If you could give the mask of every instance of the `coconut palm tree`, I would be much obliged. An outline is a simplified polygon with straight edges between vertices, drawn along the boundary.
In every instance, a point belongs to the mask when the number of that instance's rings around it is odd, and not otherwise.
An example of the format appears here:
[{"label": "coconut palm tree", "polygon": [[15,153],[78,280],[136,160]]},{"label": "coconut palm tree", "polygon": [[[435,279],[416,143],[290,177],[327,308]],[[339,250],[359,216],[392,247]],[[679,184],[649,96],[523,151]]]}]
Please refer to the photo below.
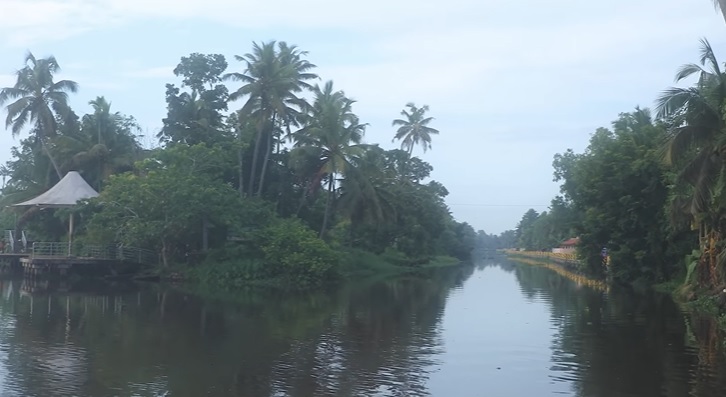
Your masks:
[{"label": "coconut palm tree", "polygon": [[65,171],[73,169],[83,171],[87,179],[100,190],[102,181],[113,174],[131,170],[135,161],[139,160],[142,151],[135,134],[141,130],[134,119],[117,112],[111,112],[111,104],[103,97],[98,97],[88,103],[94,108],[94,113],[83,116],[80,130],[65,133],[57,138],[57,151],[62,161],[60,169]]},{"label": "coconut palm tree", "polygon": [[679,69],[676,75],[677,82],[692,76],[697,76],[698,80],[694,86],[686,88],[673,87],[664,91],[657,101],[657,116],[671,125],[669,138],[665,146],[665,160],[678,170],[675,182],[685,184],[690,187],[678,189],[689,193],[686,200],[683,195],[677,200],[677,207],[687,211],[694,224],[698,226],[701,234],[701,248],[703,265],[701,281],[705,283],[716,282],[718,262],[716,245],[721,240],[726,229],[726,160],[726,125],[723,119],[722,106],[726,100],[726,76],[721,69],[710,44],[706,39],[702,38],[700,64],[686,64]]},{"label": "coconut palm tree", "polygon": [[[273,142],[283,129],[297,124],[302,110],[306,103],[297,94],[311,87],[307,81],[318,78],[315,74],[308,72],[316,66],[303,59],[307,53],[283,42],[270,42],[261,44],[253,43],[252,53],[234,57],[247,65],[244,73],[230,73],[225,75],[224,79],[240,81],[244,83],[240,88],[229,96],[229,100],[233,101],[246,97],[247,99],[240,112],[245,116],[254,119],[256,124],[256,134],[249,180],[248,194],[252,194],[255,187],[255,181],[259,180],[257,187],[257,195],[262,194],[268,161],[273,148]],[[264,150],[264,158],[259,178],[256,178],[258,162]]]},{"label": "coconut palm tree", "polygon": [[341,182],[339,203],[341,212],[350,220],[350,231],[352,235],[358,226],[366,224],[371,225],[375,228],[379,228],[388,221],[395,222],[396,216],[395,204],[397,199],[395,186],[399,184],[398,180],[386,166],[386,157],[388,153],[376,145],[371,145],[359,156],[351,159],[354,166],[349,168],[345,179]]},{"label": "coconut palm tree", "polygon": [[416,107],[414,103],[406,103],[407,110],[402,110],[400,114],[406,118],[393,120],[392,125],[399,127],[392,141],[401,140],[401,148],[406,150],[410,156],[414,147],[420,144],[423,148],[425,153],[427,149],[431,149],[431,135],[438,134],[439,130],[429,127],[428,124],[435,118],[431,117],[424,117],[429,108],[426,104],[420,108]]},{"label": "coconut palm tree", "polygon": [[725,20],[726,20],[726,0],[713,0],[714,5],[718,11],[719,10],[722,13]]},{"label": "coconut palm tree", "polygon": [[7,105],[6,127],[11,127],[12,135],[17,135],[30,123],[34,124],[34,133],[36,138],[49,158],[59,178],[63,176],[57,163],[53,157],[48,146],[48,140],[53,138],[57,131],[57,117],[64,117],[69,113],[68,98],[68,92],[75,93],[78,88],[77,83],[69,80],[53,81],[53,76],[61,70],[54,56],[38,59],[30,52],[25,57],[25,66],[16,72],[17,81],[13,87],[7,87],[0,90],[0,107],[13,99],[15,101]]},{"label": "coconut palm tree", "polygon": [[366,129],[366,124],[361,124],[358,117],[352,112],[352,106],[355,102],[345,96],[344,92],[334,90],[332,81],[328,81],[322,88],[317,85],[313,87],[314,101],[308,110],[307,114],[301,118],[304,123],[303,128],[296,132],[293,137],[296,141],[296,147],[308,146],[320,149],[320,167],[317,172],[320,180],[327,177],[327,194],[325,211],[320,236],[323,236],[328,225],[333,198],[336,176],[345,174],[352,165],[351,160],[365,152],[367,145],[360,144]]}]

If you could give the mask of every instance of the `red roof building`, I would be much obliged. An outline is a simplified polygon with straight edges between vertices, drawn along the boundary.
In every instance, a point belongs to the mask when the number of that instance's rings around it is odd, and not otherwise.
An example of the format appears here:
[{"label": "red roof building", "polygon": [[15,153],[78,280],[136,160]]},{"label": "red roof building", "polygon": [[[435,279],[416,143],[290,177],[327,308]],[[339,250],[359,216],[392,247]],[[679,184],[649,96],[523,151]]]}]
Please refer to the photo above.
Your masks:
[{"label": "red roof building", "polygon": [[580,242],[579,236],[574,238],[571,238],[561,243],[559,247],[565,249],[574,249]]}]

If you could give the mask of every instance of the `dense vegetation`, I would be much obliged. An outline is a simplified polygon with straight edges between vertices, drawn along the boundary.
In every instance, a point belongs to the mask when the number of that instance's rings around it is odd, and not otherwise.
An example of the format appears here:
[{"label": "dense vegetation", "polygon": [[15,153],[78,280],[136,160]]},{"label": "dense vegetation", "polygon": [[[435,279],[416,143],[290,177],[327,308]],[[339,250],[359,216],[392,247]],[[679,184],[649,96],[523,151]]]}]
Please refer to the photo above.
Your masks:
[{"label": "dense vegetation", "polygon": [[[53,57],[38,59],[29,53],[23,68],[18,71],[16,85],[0,90],[0,105],[7,106],[6,126],[16,135],[29,129],[29,136],[13,149],[12,158],[0,171],[4,182],[0,199],[5,206],[41,194],[70,170],[77,170],[101,195],[75,210],[79,244],[123,244],[158,251],[163,267],[175,269],[181,264],[196,264],[192,273],[209,280],[235,285],[253,280],[284,279],[297,283],[313,284],[340,276],[339,265],[362,251],[396,259],[397,265],[420,266],[441,255],[468,259],[477,234],[468,224],[454,221],[445,203],[446,187],[428,178],[433,166],[412,155],[415,148],[430,149],[434,130],[428,107],[409,103],[393,123],[395,140],[400,140],[402,150],[387,150],[363,140],[367,125],[354,114],[355,103],[329,81],[321,84],[305,52],[285,42],[254,43],[250,53],[237,57],[239,72],[230,72],[224,55],[195,53],[183,58],[174,71],[182,83],[166,85],[167,115],[158,134],[160,148],[149,150],[139,144],[140,129],[134,118],[111,110],[111,103],[102,96],[91,102],[94,112],[80,117],[69,107],[69,95],[79,90],[76,82],[53,80],[60,67]],[[39,211],[35,208],[22,212],[2,211],[0,227],[29,230],[36,240],[55,241],[65,239],[67,217],[60,211]]]},{"label": "dense vegetation", "polygon": [[[592,135],[587,149],[581,154],[568,150],[554,157],[554,180],[561,182],[561,195],[553,200],[551,210],[540,214],[530,209],[522,218],[516,232],[519,246],[531,250],[552,248],[565,238],[579,236],[581,240],[578,248],[583,271],[625,282],[643,281],[651,283],[685,279],[687,286],[720,291],[726,283],[726,136],[726,75],[706,39],[701,41],[701,56],[698,64],[686,64],[677,71],[676,82],[695,76],[695,83],[687,87],[667,88],[657,100],[655,116],[646,109],[636,108],[633,112],[621,114],[609,129],[601,128]],[[601,256],[602,247],[607,247],[611,259],[609,267],[604,265]]]}]

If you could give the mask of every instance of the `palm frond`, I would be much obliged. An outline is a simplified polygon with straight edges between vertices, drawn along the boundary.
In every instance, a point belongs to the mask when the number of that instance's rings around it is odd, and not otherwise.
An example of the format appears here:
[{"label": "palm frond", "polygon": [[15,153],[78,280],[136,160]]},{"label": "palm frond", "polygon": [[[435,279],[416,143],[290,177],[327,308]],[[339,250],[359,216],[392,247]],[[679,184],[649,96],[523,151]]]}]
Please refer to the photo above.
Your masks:
[{"label": "palm frond", "polygon": [[702,126],[686,125],[688,126],[679,127],[673,130],[663,148],[663,158],[667,165],[672,165],[689,154],[691,150],[698,147],[706,149],[712,141],[716,132],[707,127]]},{"label": "palm frond", "polygon": [[66,91],[71,93],[75,93],[78,91],[79,87],[78,83],[70,80],[61,80],[51,85],[48,89],[48,91],[53,92],[61,92]]},{"label": "palm frond", "polygon": [[656,100],[656,117],[659,118],[664,119],[674,114],[691,103],[696,102],[706,104],[707,100],[701,96],[701,94],[697,88],[693,87],[686,88],[670,87],[662,92],[660,96]]},{"label": "palm frond", "polygon": [[30,119],[32,119],[31,109],[28,107],[23,107],[20,111],[16,113],[12,113],[8,112],[8,115],[6,121],[6,126],[12,126],[11,133],[15,136],[19,135]]},{"label": "palm frond", "polygon": [[23,89],[12,87],[7,87],[0,90],[0,106],[4,105],[8,100],[10,100],[30,95],[30,93]]},{"label": "palm frond", "polygon": [[702,65],[710,67],[711,71],[714,75],[720,75],[721,73],[719,64],[712,47],[709,42],[706,38],[700,39],[701,47],[701,56],[700,60]]},{"label": "palm frond", "polygon": [[702,67],[696,64],[686,64],[681,66],[678,70],[675,77],[675,82],[679,82],[684,79],[688,78],[695,74],[700,74],[707,73]]}]

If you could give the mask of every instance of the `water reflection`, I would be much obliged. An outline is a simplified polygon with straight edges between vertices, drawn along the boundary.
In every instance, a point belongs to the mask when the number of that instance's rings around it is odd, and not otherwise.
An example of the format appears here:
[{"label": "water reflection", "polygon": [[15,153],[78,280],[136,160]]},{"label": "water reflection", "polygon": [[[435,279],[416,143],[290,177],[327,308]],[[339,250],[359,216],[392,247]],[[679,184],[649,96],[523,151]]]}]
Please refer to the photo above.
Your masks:
[{"label": "water reflection", "polygon": [[577,396],[709,396],[726,395],[726,364],[723,352],[718,344],[702,345],[703,336],[699,331],[706,326],[713,333],[716,324],[710,319],[685,316],[668,296],[653,292],[634,292],[629,290],[615,289],[607,293],[580,286],[573,282],[534,266],[515,265],[514,272],[524,295],[529,298],[546,301],[551,311],[551,320],[557,331],[553,339],[551,376],[553,380],[570,383]]},{"label": "water reflection", "polygon": [[205,298],[182,290],[156,285],[0,281],[0,396],[41,396],[64,395],[95,396],[488,396],[713,396],[726,395],[725,359],[712,321],[683,315],[669,298],[656,294],[637,294],[620,290],[598,291],[561,277],[550,270],[500,261],[443,271],[431,276],[353,283],[337,290],[295,296],[250,290],[226,296],[206,293]]},{"label": "water reflection", "polygon": [[109,395],[236,396],[299,395],[426,395],[426,378],[438,348],[438,326],[449,290],[460,285],[473,269],[467,268],[447,272],[434,280],[415,278],[352,285],[338,291],[290,297],[256,291],[247,291],[235,295],[235,302],[202,299],[192,294],[159,286],[105,286],[99,292],[67,285],[30,284],[26,281],[3,281],[0,285],[0,374],[3,396],[54,395],[104,396]]}]

